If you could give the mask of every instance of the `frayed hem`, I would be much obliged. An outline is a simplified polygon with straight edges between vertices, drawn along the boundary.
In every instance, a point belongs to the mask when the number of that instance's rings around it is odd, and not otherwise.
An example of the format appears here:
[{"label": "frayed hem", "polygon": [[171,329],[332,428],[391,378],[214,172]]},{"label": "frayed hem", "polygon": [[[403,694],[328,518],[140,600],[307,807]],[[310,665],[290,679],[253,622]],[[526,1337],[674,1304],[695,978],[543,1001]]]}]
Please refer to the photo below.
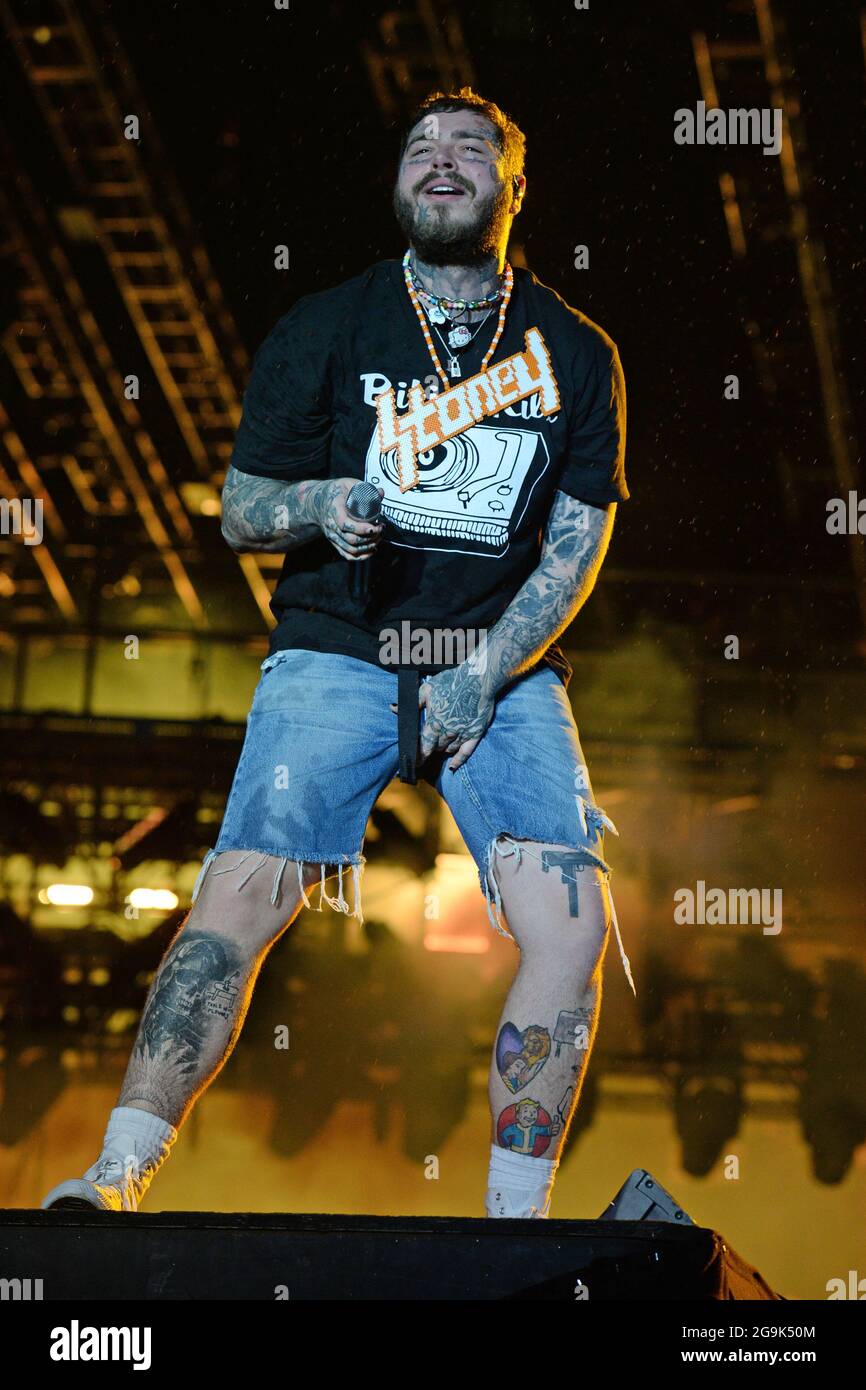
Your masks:
[{"label": "frayed hem", "polygon": [[[261,850],[244,850],[242,859],[232,866],[213,870],[214,874],[235,873],[252,855],[261,854],[260,861],[251,868],[237,885],[239,892],[270,857],[279,857],[280,861],[274,875],[270,901],[273,906],[279,905],[282,892],[284,872],[288,863],[293,862],[297,864],[298,887],[304,906],[315,911],[322,911],[325,903],[334,910],[356,918],[360,924],[364,921],[361,904],[361,876],[367,859],[361,854],[346,856],[341,860],[320,859],[316,857],[291,854],[273,856]],[[318,907],[313,906],[303,882],[303,868],[305,864],[318,864],[320,871]],[[192,891],[191,902],[195,903],[216,855],[232,851],[214,848],[207,852]],[[337,897],[330,897],[325,890],[325,866],[336,866],[339,874]],[[344,893],[344,876],[346,868],[352,868],[353,905],[351,909]]]},{"label": "frayed hem", "polygon": [[[514,937],[503,924],[501,892],[495,871],[495,857],[506,858],[517,857],[518,868],[524,853],[544,865],[542,857],[526,847],[526,839],[519,840],[506,833],[500,833],[489,841],[485,851],[483,870],[479,872],[480,883],[486,899],[488,919],[495,930],[508,939],[514,941]],[[585,855],[588,863],[601,871],[607,884],[612,923],[625,975],[635,998],[636,990],[629,959],[625,951],[610,884],[611,870],[602,857],[582,844],[573,848]],[[603,812],[592,805],[593,817],[597,825],[602,821],[618,834]],[[564,883],[570,879],[563,868],[559,868]]]}]

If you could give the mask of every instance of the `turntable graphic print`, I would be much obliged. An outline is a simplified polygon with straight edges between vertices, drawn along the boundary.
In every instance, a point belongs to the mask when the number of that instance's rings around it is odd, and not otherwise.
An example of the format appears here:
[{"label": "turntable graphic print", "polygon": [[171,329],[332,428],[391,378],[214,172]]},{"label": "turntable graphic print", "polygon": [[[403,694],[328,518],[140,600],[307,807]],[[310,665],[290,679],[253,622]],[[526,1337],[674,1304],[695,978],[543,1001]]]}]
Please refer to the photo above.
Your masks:
[{"label": "turntable graphic print", "polygon": [[382,511],[397,532],[389,538],[394,545],[412,548],[451,550],[469,554],[496,557],[506,554],[509,542],[526,511],[533,489],[551,462],[541,431],[504,424],[474,425],[417,456],[419,483],[410,491],[402,493],[395,449],[382,453],[374,430],[365,462],[365,479],[384,490]]},{"label": "turntable graphic print", "polygon": [[542,431],[510,422],[554,417],[560,409],[560,396],[549,350],[538,327],[526,329],[522,350],[441,392],[427,395],[417,379],[407,392],[408,407],[399,412],[394,387],[386,387],[375,396],[377,424],[365,458],[365,479],[384,490],[382,513],[392,525],[391,545],[417,549],[445,550],[490,557],[504,556],[526,511],[533,490],[551,462]]}]

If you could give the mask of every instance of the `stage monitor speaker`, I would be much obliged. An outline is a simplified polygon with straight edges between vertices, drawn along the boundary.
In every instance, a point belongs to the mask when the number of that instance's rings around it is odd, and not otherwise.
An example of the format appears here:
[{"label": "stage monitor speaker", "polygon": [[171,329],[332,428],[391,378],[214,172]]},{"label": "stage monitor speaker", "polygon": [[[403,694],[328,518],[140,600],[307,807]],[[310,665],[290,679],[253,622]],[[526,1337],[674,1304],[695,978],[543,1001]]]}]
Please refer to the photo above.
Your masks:
[{"label": "stage monitor speaker", "polygon": [[378,1300],[503,1301],[774,1299],[778,1297],[716,1232],[696,1226],[646,1220],[585,1221],[197,1213],[119,1213],[11,1210],[0,1213],[0,1265],[8,1297],[34,1297],[23,1292],[25,1278],[38,1270],[43,1300]]},{"label": "stage monitor speaker", "polygon": [[695,1224],[666,1189],[645,1170],[635,1169],[601,1216],[600,1220],[621,1220],[662,1222],[668,1221],[683,1225]]}]

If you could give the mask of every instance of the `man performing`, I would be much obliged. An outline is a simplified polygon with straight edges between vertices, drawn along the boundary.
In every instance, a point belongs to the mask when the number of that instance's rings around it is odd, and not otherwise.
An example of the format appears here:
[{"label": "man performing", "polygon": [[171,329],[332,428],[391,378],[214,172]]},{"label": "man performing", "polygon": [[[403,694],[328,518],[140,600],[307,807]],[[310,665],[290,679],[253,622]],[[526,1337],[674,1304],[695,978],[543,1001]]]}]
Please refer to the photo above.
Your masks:
[{"label": "man performing", "polygon": [[[246,736],[217,843],[204,859],[187,917],[155,976],[101,1156],[82,1178],[63,1182],[42,1204],[135,1211],[195,1101],[220,1070],[237,1040],[263,958],[317,888],[322,904],[359,915],[364,828],[378,795],[394,777],[428,780],[445,800],[477,865],[491,923],[519,947],[519,966],[503,1010],[490,1076],[491,1142],[486,1211],[491,1217],[544,1217],[597,1028],[603,954],[612,920],[626,976],[632,982],[610,894],[603,831],[616,829],[595,802],[566,690],[571,670],[555,642],[589,596],[609,543],[617,501],[626,500],[624,384],[616,346],[602,330],[529,273],[505,261],[510,227],[525,197],[524,135],[500,109],[467,89],[428,98],[404,131],[393,208],[410,249],[329,290],[304,297],[277,323],[257,353],[223,495],[223,535],[235,552],[286,552],[271,607],[277,620],[249,714]],[[384,633],[481,635],[461,661],[404,654],[399,669],[385,657]],[[363,521],[346,500],[361,479],[382,507],[378,519]]]}]

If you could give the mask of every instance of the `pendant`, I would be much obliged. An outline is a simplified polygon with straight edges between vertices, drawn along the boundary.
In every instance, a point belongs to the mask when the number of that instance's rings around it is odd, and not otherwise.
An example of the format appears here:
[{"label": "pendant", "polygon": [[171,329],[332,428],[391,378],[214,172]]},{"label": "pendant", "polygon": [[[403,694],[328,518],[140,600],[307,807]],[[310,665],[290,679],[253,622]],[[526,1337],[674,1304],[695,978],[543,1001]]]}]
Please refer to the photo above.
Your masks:
[{"label": "pendant", "polygon": [[455,349],[464,347],[472,340],[472,334],[469,328],[464,325],[458,325],[452,329],[448,334],[448,341],[450,346]]},{"label": "pendant", "polygon": [[430,321],[438,325],[446,322],[446,316],[442,310],[437,306],[431,306],[429,312]]},{"label": "pendant", "polygon": [[449,366],[449,373],[452,378],[460,377],[461,373],[459,361],[456,357],[452,357]]}]

